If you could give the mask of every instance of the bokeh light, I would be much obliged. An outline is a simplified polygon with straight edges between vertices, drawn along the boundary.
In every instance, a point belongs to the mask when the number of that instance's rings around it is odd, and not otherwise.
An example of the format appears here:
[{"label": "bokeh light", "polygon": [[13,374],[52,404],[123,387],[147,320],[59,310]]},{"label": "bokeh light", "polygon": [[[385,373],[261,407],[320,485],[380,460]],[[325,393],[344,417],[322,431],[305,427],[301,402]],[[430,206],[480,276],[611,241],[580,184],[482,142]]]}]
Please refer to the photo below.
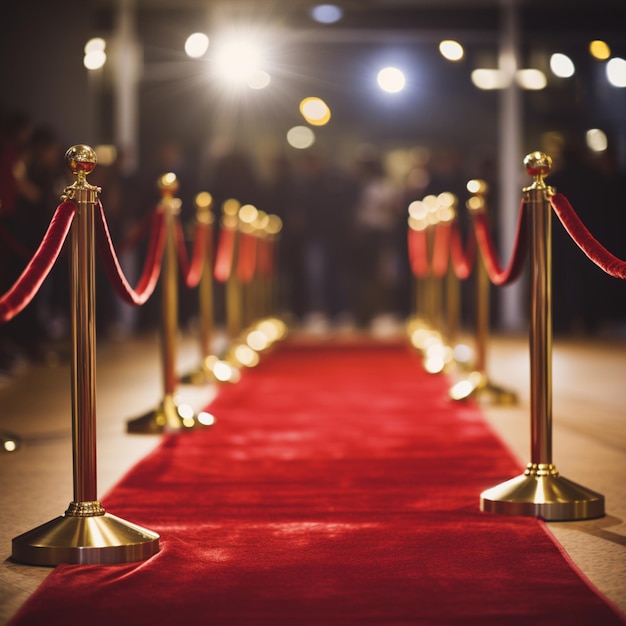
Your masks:
[{"label": "bokeh light", "polygon": [[550,58],[550,68],[554,75],[561,78],[568,78],[574,75],[575,71],[575,67],[573,61],[566,55],[562,53],[553,53]]},{"label": "bokeh light", "polygon": [[405,88],[406,80],[404,74],[401,70],[395,67],[386,67],[379,71],[377,77],[377,81],[380,88],[389,93],[396,93],[401,91]]},{"label": "bokeh light", "polygon": [[606,75],[609,82],[612,86],[621,88],[626,87],[626,60],[622,58],[616,57],[609,60],[606,65]]},{"label": "bokeh light", "polygon": [[328,123],[331,117],[331,112],[329,107],[321,98],[315,97],[307,97],[300,102],[299,109],[302,115],[307,122],[312,125],[322,126]]},{"label": "bokeh light", "polygon": [[333,4],[321,4],[313,7],[310,13],[313,19],[318,23],[329,24],[339,21],[343,16],[343,12],[341,8]]},{"label": "bokeh light", "polygon": [[611,53],[610,48],[607,43],[601,40],[593,40],[589,45],[589,51],[591,55],[595,58],[599,60],[605,60],[609,58]]},{"label": "bokeh light", "polygon": [[184,46],[185,52],[190,58],[200,58],[207,52],[209,45],[209,37],[203,33],[197,32],[190,35],[187,39]]},{"label": "bokeh light", "polygon": [[464,55],[464,51],[463,47],[459,42],[452,40],[442,40],[439,45],[439,50],[443,57],[450,61],[458,61],[462,59]]},{"label": "bokeh light", "polygon": [[303,126],[294,126],[287,133],[287,141],[290,146],[297,149],[306,149],[312,146],[315,141],[315,135],[311,128]]}]

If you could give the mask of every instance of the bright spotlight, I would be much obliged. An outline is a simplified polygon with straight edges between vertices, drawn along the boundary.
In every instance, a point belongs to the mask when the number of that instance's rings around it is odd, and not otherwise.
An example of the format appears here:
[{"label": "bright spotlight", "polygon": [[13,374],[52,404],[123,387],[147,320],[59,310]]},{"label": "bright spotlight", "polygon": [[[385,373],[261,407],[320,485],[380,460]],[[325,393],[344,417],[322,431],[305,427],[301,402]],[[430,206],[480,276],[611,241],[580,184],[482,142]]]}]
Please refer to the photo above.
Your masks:
[{"label": "bright spotlight", "polygon": [[209,37],[203,33],[197,32],[190,35],[186,40],[184,48],[187,55],[192,58],[200,58],[207,52],[209,45]]},{"label": "bright spotlight", "polygon": [[406,81],[405,77],[402,71],[394,67],[387,67],[381,70],[380,70],[377,76],[377,81],[380,88],[389,93],[396,93],[401,91],[405,87]]},{"label": "bright spotlight", "polygon": [[227,85],[236,87],[247,86],[251,81],[254,85],[263,61],[262,46],[248,33],[236,33],[223,38],[215,42],[214,63],[214,68],[219,79]]}]

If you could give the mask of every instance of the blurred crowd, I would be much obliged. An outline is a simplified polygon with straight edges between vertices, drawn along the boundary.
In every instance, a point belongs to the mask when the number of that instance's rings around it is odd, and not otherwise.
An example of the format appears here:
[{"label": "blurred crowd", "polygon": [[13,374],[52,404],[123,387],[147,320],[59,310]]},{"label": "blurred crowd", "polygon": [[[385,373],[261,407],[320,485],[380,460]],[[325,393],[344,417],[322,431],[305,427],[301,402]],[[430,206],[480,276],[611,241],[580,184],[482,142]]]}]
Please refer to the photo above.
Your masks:
[{"label": "blurred crowd", "polygon": [[[279,216],[284,224],[280,239],[278,277],[280,312],[310,331],[398,328],[412,311],[414,282],[408,264],[407,235],[407,204],[430,193],[452,192],[464,203],[467,178],[460,150],[446,147],[425,159],[423,153],[399,180],[388,173],[385,155],[373,146],[359,146],[349,163],[338,163],[325,152],[312,150],[268,157],[264,177],[258,174],[258,165],[245,150],[230,149],[215,156],[209,166],[198,172],[199,159],[185,152],[185,147],[175,140],[163,140],[139,168],[129,168],[123,152],[109,163],[99,163],[88,180],[102,188],[100,195],[111,234],[126,277],[134,285],[140,273],[146,245],[122,246],[154,209],[160,197],[156,182],[163,173],[173,172],[178,176],[184,231],[192,233],[195,193],[208,190],[214,198],[213,211],[219,217],[224,200],[233,198]],[[59,203],[64,187],[73,182],[64,159],[65,149],[53,129],[38,125],[21,113],[5,114],[0,121],[0,295],[14,283],[39,244]],[[623,328],[626,321],[626,297],[623,284],[602,274],[555,226],[554,245],[554,332],[598,332],[607,324]],[[616,255],[626,259],[626,241],[624,225],[626,183],[610,154],[593,162],[582,150],[566,149],[549,181],[565,194],[594,235]],[[64,251],[36,297],[22,313],[0,328],[0,370],[11,370],[16,361],[45,359],[42,349],[47,343],[65,340],[69,334],[68,254]],[[160,301],[156,294],[142,307],[133,307],[120,302],[97,263],[97,336],[122,337],[152,329],[158,324]],[[181,288],[180,324],[192,324],[197,310],[196,294]],[[473,287],[463,284],[463,318],[467,323],[473,315]],[[493,176],[494,163],[484,165]],[[224,321],[216,308],[217,323]]]}]

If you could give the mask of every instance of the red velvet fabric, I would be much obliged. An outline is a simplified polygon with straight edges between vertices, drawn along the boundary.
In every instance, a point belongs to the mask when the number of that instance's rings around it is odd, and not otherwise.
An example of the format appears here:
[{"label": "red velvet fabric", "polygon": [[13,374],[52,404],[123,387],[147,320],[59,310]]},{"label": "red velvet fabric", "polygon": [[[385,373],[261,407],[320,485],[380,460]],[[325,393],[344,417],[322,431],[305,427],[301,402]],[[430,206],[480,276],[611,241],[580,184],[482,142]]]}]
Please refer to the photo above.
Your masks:
[{"label": "red velvet fabric", "polygon": [[487,272],[492,283],[498,286],[508,285],[516,281],[521,274],[528,251],[527,246],[528,238],[527,213],[526,204],[522,201],[520,208],[517,227],[513,249],[508,266],[504,270],[500,265],[495,245],[492,238],[487,217],[484,212],[476,212],[472,214],[477,242]]},{"label": "red velvet fabric", "polygon": [[164,216],[159,210],[152,215],[152,228],[149,234],[148,251],[144,263],[142,274],[138,281],[137,286],[133,289],[128,282],[119,263],[111,238],[102,205],[98,203],[99,210],[96,214],[96,243],[103,266],[111,284],[120,298],[128,304],[139,306],[143,305],[152,295],[157,284],[161,271],[161,264],[165,245],[166,235]]},{"label": "red velvet fabric", "polygon": [[343,626],[356,624],[442,626],[577,626],[625,624],[613,607],[590,586],[564,556],[541,520],[481,513],[478,499],[481,491],[519,473],[520,469],[489,428],[474,403],[454,404],[448,397],[449,379],[424,373],[418,354],[402,344],[290,346],[282,343],[255,368],[244,371],[240,383],[222,389],[209,409],[218,419],[214,428],[165,437],[160,447],[142,461],[102,500],[107,511],[161,534],[161,552],[143,563],[102,566],[57,566],[10,624],[64,626],[81,617],[94,626],[143,624],[201,626]]},{"label": "red velvet fabric", "polygon": [[451,234],[450,249],[450,258],[455,274],[459,280],[464,280],[468,279],[474,266],[476,251],[476,240],[472,232],[467,241],[465,250],[464,251],[460,231],[457,224],[454,223]]},{"label": "red velvet fabric", "polygon": [[440,278],[444,277],[447,271],[450,257],[450,247],[451,227],[451,223],[441,223],[436,226],[434,240],[432,266],[432,272],[433,276]]},{"label": "red velvet fabric", "polygon": [[612,277],[626,279],[626,261],[618,258],[609,251],[596,240],[578,216],[565,196],[561,194],[554,194],[551,198],[552,207],[566,230],[575,242],[588,258]]},{"label": "red velvet fabric", "polygon": [[214,276],[217,281],[223,283],[227,281],[230,276],[233,267],[235,239],[236,233],[235,229],[222,227],[220,231],[214,270]]},{"label": "red velvet fabric", "polygon": [[72,202],[65,202],[58,206],[47,230],[37,250],[18,279],[8,291],[0,297],[0,323],[8,322],[21,312],[32,300],[45,280],[57,260],[71,227],[76,210],[76,205]]},{"label": "red velvet fabric", "polygon": [[237,277],[240,282],[245,283],[249,283],[253,278],[255,274],[257,261],[257,237],[247,233],[240,233],[239,238],[239,244],[237,264]]},{"label": "red velvet fabric", "polygon": [[415,277],[420,279],[425,278],[429,275],[430,271],[428,256],[426,230],[415,230],[410,228],[408,232],[408,249],[410,266]]},{"label": "red velvet fabric", "polygon": [[211,227],[208,223],[197,222],[195,226],[192,254],[190,261],[187,251],[184,234],[180,221],[176,218],[175,223],[177,248],[180,272],[183,278],[185,284],[189,289],[194,288],[199,284],[204,268],[209,245],[209,239],[211,235]]}]

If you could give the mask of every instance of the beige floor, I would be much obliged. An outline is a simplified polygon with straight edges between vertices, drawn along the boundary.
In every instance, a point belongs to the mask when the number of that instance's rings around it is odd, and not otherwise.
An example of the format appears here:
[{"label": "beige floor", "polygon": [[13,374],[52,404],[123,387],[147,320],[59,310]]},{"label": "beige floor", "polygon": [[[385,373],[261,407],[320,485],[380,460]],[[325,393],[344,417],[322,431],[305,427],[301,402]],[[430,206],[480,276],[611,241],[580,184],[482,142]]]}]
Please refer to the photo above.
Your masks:
[{"label": "beige floor", "polygon": [[[607,341],[555,341],[553,356],[553,460],[564,477],[605,495],[607,516],[594,520],[548,523],[550,530],[586,576],[626,614],[626,339]],[[10,560],[12,538],[64,513],[73,495],[72,470],[70,376],[68,364],[53,365],[29,366],[13,378],[0,383],[0,428],[20,434],[23,446],[14,454],[0,454],[1,483],[0,528],[0,624],[5,624],[52,569],[20,565]],[[97,456],[99,497],[103,496],[140,459],[158,444],[159,436],[126,434],[126,421],[157,407],[161,397],[161,374],[158,336],[97,345]],[[524,466],[530,459],[529,372],[528,340],[524,337],[491,337],[488,347],[488,373],[492,382],[517,392],[519,400],[516,406],[484,405],[487,420]],[[181,337],[177,368],[182,374],[195,366],[199,354],[194,337]],[[195,387],[180,385],[180,396],[199,409],[217,393],[213,386]]]}]

